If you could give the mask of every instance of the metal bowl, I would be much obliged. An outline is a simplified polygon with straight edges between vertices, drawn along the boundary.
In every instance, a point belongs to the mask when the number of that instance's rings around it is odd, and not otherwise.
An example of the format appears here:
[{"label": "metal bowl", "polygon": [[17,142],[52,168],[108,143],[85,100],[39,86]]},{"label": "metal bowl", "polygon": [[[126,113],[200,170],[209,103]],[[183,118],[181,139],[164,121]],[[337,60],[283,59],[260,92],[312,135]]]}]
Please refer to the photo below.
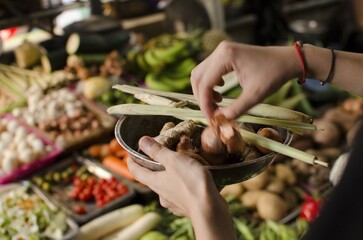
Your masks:
[{"label": "metal bowl", "polygon": [[[164,166],[158,162],[154,161],[147,156],[137,151],[139,139],[143,136],[157,136],[165,123],[171,121],[176,123],[181,121],[173,117],[163,116],[154,116],[146,115],[148,116],[141,115],[143,116],[122,116],[117,122],[115,128],[115,134],[116,138],[120,144],[133,158],[137,163],[146,168],[156,171],[160,171],[164,170]],[[233,164],[213,166],[204,166],[209,169],[213,177],[216,184],[222,186],[236,183],[244,181],[256,176],[265,170],[273,161],[278,154],[273,152],[255,159]],[[292,134],[284,128],[275,128],[283,135],[284,143],[286,146],[292,141]],[[250,127],[257,127],[260,125],[253,125]]]}]

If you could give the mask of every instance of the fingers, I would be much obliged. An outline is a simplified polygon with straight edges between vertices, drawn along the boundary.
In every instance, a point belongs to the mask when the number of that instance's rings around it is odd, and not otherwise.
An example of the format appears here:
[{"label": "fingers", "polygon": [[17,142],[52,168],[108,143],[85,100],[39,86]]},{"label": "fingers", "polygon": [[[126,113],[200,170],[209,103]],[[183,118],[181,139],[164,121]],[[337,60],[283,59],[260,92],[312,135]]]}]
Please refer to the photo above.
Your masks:
[{"label": "fingers", "polygon": [[159,197],[159,201],[161,206],[168,209],[171,212],[175,215],[180,217],[184,216],[184,215],[181,210],[169,201],[164,198],[160,196]]},{"label": "fingers", "polygon": [[140,182],[144,184],[148,185],[149,182],[153,181],[154,177],[154,172],[148,169],[143,167],[137,163],[130,157],[127,160],[127,165],[129,170],[135,179]]},{"label": "fingers", "polygon": [[235,119],[237,118],[246,112],[246,111],[257,103],[256,99],[250,96],[248,95],[250,94],[241,94],[240,96],[229,105],[225,107],[220,109],[220,111],[224,114],[227,119]]},{"label": "fingers", "polygon": [[173,152],[165,147],[162,146],[152,138],[147,136],[143,136],[139,141],[139,145],[140,149],[152,159],[160,163],[165,166],[166,163],[167,165],[167,160],[168,158],[172,158],[172,154]]}]

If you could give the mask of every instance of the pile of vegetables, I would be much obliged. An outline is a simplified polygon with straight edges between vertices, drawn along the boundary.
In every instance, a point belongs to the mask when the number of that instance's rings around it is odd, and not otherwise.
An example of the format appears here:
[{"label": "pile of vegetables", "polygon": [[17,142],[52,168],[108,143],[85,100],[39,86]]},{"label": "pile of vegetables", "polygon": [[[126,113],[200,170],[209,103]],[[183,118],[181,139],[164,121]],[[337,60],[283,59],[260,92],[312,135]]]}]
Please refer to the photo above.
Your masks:
[{"label": "pile of vegetables", "polygon": [[12,112],[14,116],[23,119],[26,123],[39,129],[44,132],[61,147],[67,147],[78,139],[85,139],[93,133],[112,126],[114,122],[109,119],[100,119],[100,116],[84,101],[80,100],[77,94],[67,89],[60,89],[47,94],[37,91],[29,95],[27,108],[15,109]]},{"label": "pile of vegetables", "polygon": [[52,146],[43,141],[42,139],[28,128],[21,124],[16,118],[10,117],[12,115],[6,115],[2,118],[0,118],[0,176],[11,173],[22,166],[30,164],[38,160],[44,158],[48,154],[54,150]]},{"label": "pile of vegetables", "polygon": [[12,239],[16,240],[25,239],[62,239],[62,238],[68,230],[68,226],[66,220],[66,216],[64,212],[50,206],[34,193],[26,186],[20,186],[9,191],[0,194],[0,239]]},{"label": "pile of vegetables", "polygon": [[19,67],[2,64],[0,64],[1,76],[1,80],[12,86],[13,88],[26,95],[31,92],[35,90],[46,92],[50,90],[57,89],[67,86],[77,81],[76,76],[72,73],[61,70],[58,70],[51,73],[45,73],[34,70],[23,69]]},{"label": "pile of vegetables", "polygon": [[128,194],[130,190],[128,185],[124,182],[117,179],[113,176],[109,178],[99,176],[90,172],[88,166],[75,163],[72,163],[64,168],[57,170],[52,170],[48,171],[43,175],[33,176],[32,181],[44,191],[48,193],[52,198],[56,199],[67,208],[76,214],[83,215],[102,207],[107,204]]},{"label": "pile of vegetables", "polygon": [[243,205],[251,214],[254,218],[266,220],[279,221],[283,218],[290,212],[296,209],[302,201],[302,190],[296,186],[297,184],[297,178],[295,174],[288,165],[280,163],[271,166],[265,171],[259,175],[244,182],[226,186],[221,192],[223,196],[228,197],[232,196],[239,199]]},{"label": "pile of vegetables", "polygon": [[105,167],[109,169],[115,173],[132,181],[136,181],[128,169],[126,161],[129,155],[127,151],[119,144],[115,138],[112,138],[108,143],[98,144],[94,144],[88,147],[87,152],[88,155],[99,160]]},{"label": "pile of vegetables", "polygon": [[143,235],[150,231],[157,226],[161,219],[161,217],[159,213],[153,211],[145,212],[143,206],[139,204],[133,204],[128,206],[117,209],[103,215],[85,224],[80,228],[80,234],[75,238],[81,240],[85,239],[92,240],[100,239],[105,240],[136,240],[140,239]]},{"label": "pile of vegetables", "polygon": [[14,108],[23,106],[24,105],[26,101],[25,98],[15,91],[11,90],[11,89],[1,82],[1,75],[0,77],[0,113],[5,113],[10,111]]}]

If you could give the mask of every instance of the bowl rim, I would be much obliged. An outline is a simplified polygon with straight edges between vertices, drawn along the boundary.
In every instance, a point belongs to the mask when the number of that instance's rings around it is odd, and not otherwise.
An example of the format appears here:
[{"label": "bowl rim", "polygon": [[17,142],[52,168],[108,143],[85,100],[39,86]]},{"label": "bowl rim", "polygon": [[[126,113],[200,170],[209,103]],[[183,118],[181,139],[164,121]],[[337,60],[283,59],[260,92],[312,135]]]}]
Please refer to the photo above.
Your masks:
[{"label": "bowl rim", "polygon": [[[116,139],[123,148],[133,156],[137,157],[151,164],[158,165],[158,167],[160,167],[165,168],[162,164],[158,162],[153,160],[147,156],[136,151],[128,145],[126,143],[123,139],[121,135],[121,131],[120,131],[122,124],[128,116],[129,115],[122,115],[117,121],[115,125],[114,132]],[[271,153],[261,156],[261,157],[246,161],[229,164],[220,165],[204,166],[208,169],[226,169],[236,167],[240,167],[245,166],[256,163],[257,162],[261,162],[269,159],[273,159],[275,156],[279,154],[280,153],[275,152],[271,152]],[[283,143],[284,145],[288,145],[291,143],[293,135],[290,131],[286,129],[286,135],[285,140]]]}]

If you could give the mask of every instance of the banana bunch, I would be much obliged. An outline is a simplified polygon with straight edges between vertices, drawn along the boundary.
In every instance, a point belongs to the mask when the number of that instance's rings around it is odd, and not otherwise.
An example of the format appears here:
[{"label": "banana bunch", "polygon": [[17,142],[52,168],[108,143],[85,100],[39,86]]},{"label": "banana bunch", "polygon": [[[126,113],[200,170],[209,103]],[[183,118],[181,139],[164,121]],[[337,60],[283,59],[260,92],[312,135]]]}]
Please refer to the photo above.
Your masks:
[{"label": "banana bunch", "polygon": [[159,36],[152,38],[148,41],[139,49],[133,49],[128,52],[127,57],[128,62],[131,63],[133,69],[144,76],[146,86],[153,89],[168,91],[182,91],[190,86],[190,79],[189,79],[191,71],[197,64],[196,60],[193,59],[198,49],[198,42],[194,38],[186,36],[181,36],[170,34],[163,34]]}]

